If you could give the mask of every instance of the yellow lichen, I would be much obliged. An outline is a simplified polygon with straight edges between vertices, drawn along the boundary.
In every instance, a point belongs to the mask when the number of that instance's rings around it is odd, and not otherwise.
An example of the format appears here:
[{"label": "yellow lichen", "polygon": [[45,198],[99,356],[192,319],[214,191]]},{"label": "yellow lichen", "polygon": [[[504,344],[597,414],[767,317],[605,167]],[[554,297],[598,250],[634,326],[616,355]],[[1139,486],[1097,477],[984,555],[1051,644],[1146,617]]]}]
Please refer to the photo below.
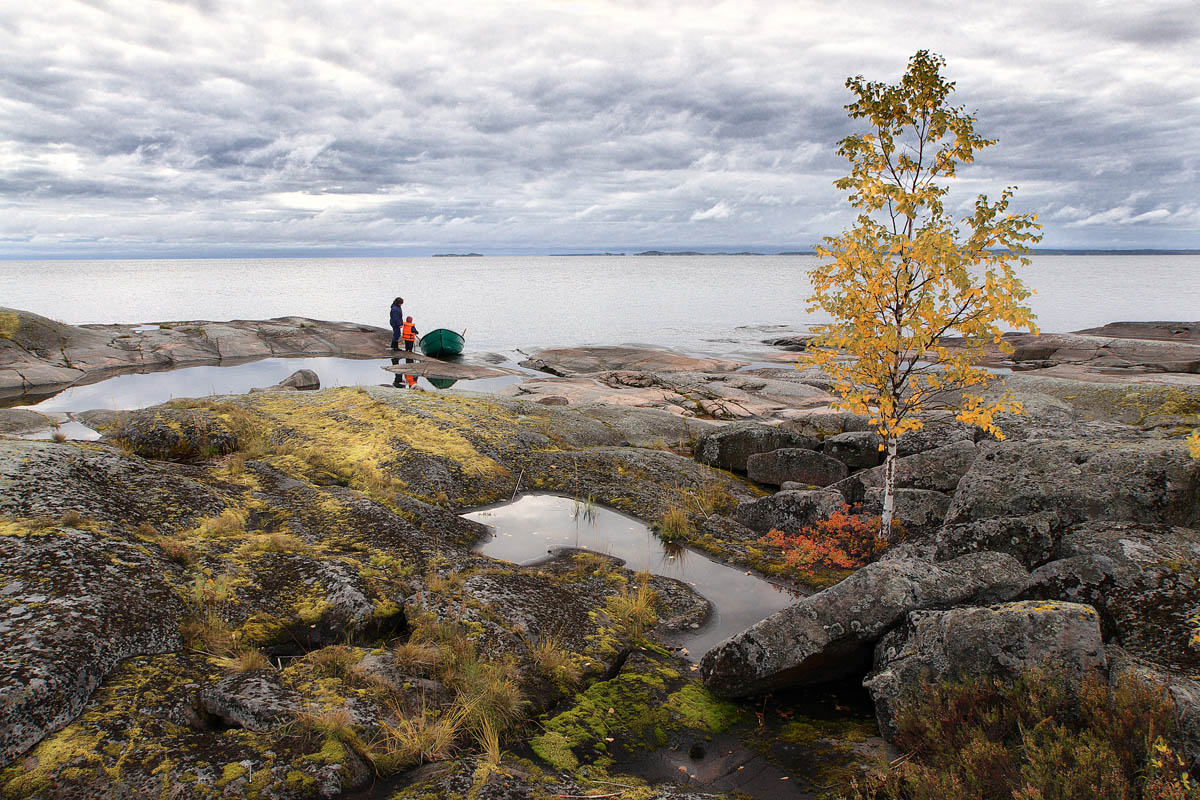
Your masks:
[{"label": "yellow lichen", "polygon": [[20,328],[20,317],[16,312],[6,309],[0,310],[0,338],[11,340],[15,338]]}]

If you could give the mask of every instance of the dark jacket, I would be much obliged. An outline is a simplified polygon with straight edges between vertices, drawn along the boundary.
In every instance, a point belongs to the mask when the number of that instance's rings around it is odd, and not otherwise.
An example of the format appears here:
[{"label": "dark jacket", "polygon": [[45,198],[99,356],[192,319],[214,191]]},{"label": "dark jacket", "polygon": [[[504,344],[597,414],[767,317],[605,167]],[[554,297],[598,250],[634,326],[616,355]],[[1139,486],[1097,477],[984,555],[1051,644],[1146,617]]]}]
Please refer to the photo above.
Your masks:
[{"label": "dark jacket", "polygon": [[392,328],[398,330],[402,327],[404,319],[403,310],[401,305],[392,305],[390,308],[390,324]]}]

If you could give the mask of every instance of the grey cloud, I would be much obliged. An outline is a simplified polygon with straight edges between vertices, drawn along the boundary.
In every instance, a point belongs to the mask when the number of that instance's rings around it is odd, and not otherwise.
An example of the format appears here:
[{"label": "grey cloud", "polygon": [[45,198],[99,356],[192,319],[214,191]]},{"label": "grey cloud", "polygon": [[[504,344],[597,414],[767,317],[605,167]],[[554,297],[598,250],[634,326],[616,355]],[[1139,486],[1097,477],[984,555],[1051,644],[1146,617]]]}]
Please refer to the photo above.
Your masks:
[{"label": "grey cloud", "polygon": [[[653,246],[752,241],[805,246],[853,221],[832,180],[845,171],[835,143],[854,128],[843,111],[847,73],[894,82],[915,46],[874,34],[818,5],[748,7],[744,15],[709,25],[706,13],[656,5],[526,3],[507,15],[487,5],[446,3],[436,9],[363,3],[352,14],[316,4],[184,2],[163,6],[93,4],[86,22],[46,11],[31,25],[0,19],[0,86],[9,102],[0,111],[0,209],[21,210],[0,215],[0,241],[114,242],[116,246],[378,246],[446,242],[552,250],[633,242]],[[1177,5],[1157,15],[1093,15],[1079,27],[1060,7],[1016,5],[971,34],[931,24],[928,35],[954,45],[946,54],[963,102],[979,113],[981,130],[1002,140],[964,173],[964,187],[995,195],[1004,184],[1021,184],[1020,201],[1059,211],[1047,215],[1047,244],[1102,244],[1142,235],[1147,246],[1194,245],[1195,212],[1185,212],[1200,146],[1188,133],[1200,123],[1187,57],[1163,52],[1156,43],[1197,40]],[[874,9],[882,35],[905,11],[882,3]],[[768,29],[757,24],[757,12],[774,15]],[[1149,187],[1147,197],[1127,200],[1138,187]]]}]

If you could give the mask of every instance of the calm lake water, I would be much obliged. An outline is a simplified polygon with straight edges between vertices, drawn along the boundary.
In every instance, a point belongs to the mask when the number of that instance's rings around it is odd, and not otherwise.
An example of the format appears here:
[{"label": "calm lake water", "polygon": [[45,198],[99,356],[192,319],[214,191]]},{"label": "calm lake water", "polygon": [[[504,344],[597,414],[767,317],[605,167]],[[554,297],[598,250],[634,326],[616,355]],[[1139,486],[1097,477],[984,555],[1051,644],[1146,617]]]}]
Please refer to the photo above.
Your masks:
[{"label": "calm lake water", "polygon": [[[289,315],[386,325],[388,304],[399,294],[421,330],[443,327],[466,331],[469,350],[507,350],[551,345],[650,343],[695,351],[728,352],[763,338],[776,325],[799,330],[820,319],[806,312],[809,290],[806,272],[816,261],[812,256],[545,257],[260,259],[0,262],[0,305],[24,309],[69,323],[252,319]],[[1037,256],[1022,276],[1038,292],[1030,301],[1044,331],[1069,331],[1119,320],[1194,319],[1200,306],[1200,255],[1114,256]]]}]

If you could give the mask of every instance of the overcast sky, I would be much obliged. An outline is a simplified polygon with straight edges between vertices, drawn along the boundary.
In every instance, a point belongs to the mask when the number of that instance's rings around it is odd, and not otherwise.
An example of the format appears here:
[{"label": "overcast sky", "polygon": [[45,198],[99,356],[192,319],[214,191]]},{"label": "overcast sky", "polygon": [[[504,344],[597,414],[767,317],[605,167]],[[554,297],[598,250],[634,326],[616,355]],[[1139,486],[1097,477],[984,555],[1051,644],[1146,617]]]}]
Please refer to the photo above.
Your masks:
[{"label": "overcast sky", "polygon": [[978,131],[999,140],[956,183],[960,202],[1016,184],[1018,209],[1042,214],[1045,247],[1200,248],[1200,18],[1194,0],[1175,2],[1057,2],[1050,0],[915,2],[621,2],[562,0],[312,3],[301,0],[11,1],[0,8],[0,257],[459,252],[542,253],[648,249],[804,249],[852,224],[853,213],[831,181],[845,173],[835,143],[855,128],[845,115],[848,74],[895,82],[918,48],[945,55],[955,99],[978,116]]}]

